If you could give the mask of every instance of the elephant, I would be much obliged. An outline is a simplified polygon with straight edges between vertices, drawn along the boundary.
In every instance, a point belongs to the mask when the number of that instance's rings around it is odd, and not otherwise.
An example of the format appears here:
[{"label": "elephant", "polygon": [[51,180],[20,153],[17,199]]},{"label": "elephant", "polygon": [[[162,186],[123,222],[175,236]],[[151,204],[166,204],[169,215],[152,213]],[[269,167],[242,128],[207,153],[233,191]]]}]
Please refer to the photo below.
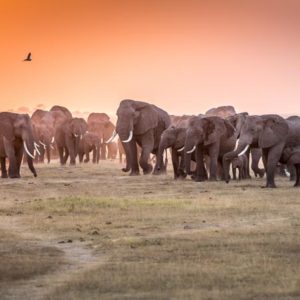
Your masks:
[{"label": "elephant", "polygon": [[[1,177],[4,178],[10,177],[11,178],[20,178],[20,167],[23,155],[23,149],[28,156],[27,160],[28,166],[31,171],[36,178],[37,174],[33,164],[35,146],[34,141],[31,121],[28,114],[19,114],[7,112],[0,112],[0,151],[1,173]],[[8,158],[9,163],[8,174],[6,167],[6,158]]]},{"label": "elephant", "polygon": [[288,146],[290,147],[285,147],[282,153],[280,160],[281,163],[287,164],[288,169],[291,169],[293,166],[296,171],[296,175],[295,177],[296,181],[294,185],[296,187],[300,187],[300,146],[292,147],[294,146]]},{"label": "elephant", "polygon": [[230,116],[232,116],[236,114],[235,108],[232,106],[219,106],[221,107],[212,108],[208,110],[205,114],[207,116],[216,116],[220,117],[224,119]]},{"label": "elephant", "polygon": [[80,139],[79,146],[78,154],[79,158],[79,161],[82,162],[83,160],[84,154],[85,156],[84,162],[86,163],[90,160],[89,154],[92,150],[93,152],[93,160],[92,158],[93,163],[99,163],[100,155],[100,150],[101,142],[99,138],[95,133],[87,132],[83,134],[82,139]]},{"label": "elephant", "polygon": [[243,125],[240,133],[240,137],[236,145],[235,150],[227,152],[223,158],[223,162],[225,177],[225,181],[229,183],[229,162],[235,157],[244,154],[249,147],[258,147],[262,149],[262,157],[265,170],[267,175],[266,180],[266,187],[270,188],[274,188],[276,187],[274,179],[276,167],[278,163],[284,148],[290,146],[296,146],[300,145],[300,118],[293,120],[286,120],[279,115],[271,114],[270,115],[254,116],[248,116]]},{"label": "elephant", "polygon": [[247,177],[248,162],[248,158],[246,154],[243,154],[243,155],[236,157],[232,160],[232,167],[233,179],[235,180],[237,179],[236,175],[236,171],[238,168],[239,172],[239,180],[246,179]]},{"label": "elephant", "polygon": [[[54,142],[54,138],[56,130],[66,121],[72,119],[72,115],[67,108],[60,106],[53,106],[49,112],[44,110],[38,109],[32,114],[31,119],[33,126],[34,131],[35,141],[39,147],[40,156],[42,156],[46,152],[48,163],[50,160],[50,155],[51,149],[53,149],[55,145]],[[41,157],[40,160],[44,159]]]},{"label": "elephant", "polygon": [[[262,150],[259,148],[250,147],[250,149],[246,151],[247,159],[248,159],[246,177],[251,179],[250,172],[250,162],[249,164],[250,158],[250,153],[252,161],[251,164],[251,168],[256,178],[258,176],[262,178],[264,176],[265,170],[260,168],[259,167],[259,162],[262,156]],[[227,117],[226,120],[227,120],[233,125],[236,130],[235,133],[236,137],[239,138],[242,127],[248,115],[248,113],[247,112],[243,112]]]},{"label": "elephant", "polygon": [[[130,172],[130,176],[139,175],[139,165],[142,167],[144,175],[152,172],[153,166],[148,162],[150,153],[156,154],[157,153],[161,135],[164,130],[170,126],[170,118],[167,112],[156,106],[145,102],[127,99],[121,101],[117,110],[117,121],[116,130],[112,136],[107,142],[110,142],[116,134],[118,134],[122,142],[126,155],[126,168],[122,168],[124,172]],[[137,152],[137,143],[141,148],[141,155],[139,159],[139,163],[138,165]],[[156,174],[160,172],[155,172],[155,167],[153,174]]]},{"label": "elephant", "polygon": [[217,174],[218,162],[221,167],[222,165],[222,156],[229,151],[234,149],[235,141],[236,143],[235,128],[228,121],[216,116],[206,117],[195,116],[189,121],[189,125],[187,129],[184,148],[185,154],[185,163],[187,172],[189,175],[190,156],[188,155],[195,151],[196,163],[197,164],[195,181],[202,181],[206,179],[204,163],[204,155],[208,155],[210,162],[209,180],[213,181],[217,181]]},{"label": "elephant", "polygon": [[36,151],[35,162],[44,163],[44,158],[46,153],[47,158],[47,162],[50,163],[50,150],[53,149],[54,137],[54,130],[52,127],[48,127],[45,123],[41,123],[39,124],[32,124],[33,130],[34,139],[36,144],[38,148],[38,151]]},{"label": "elephant", "polygon": [[[185,168],[185,162],[183,152],[186,136],[186,132],[188,125],[189,121],[193,116],[184,115],[183,117],[177,116],[171,116],[171,121],[173,124],[164,131],[161,136],[159,147],[157,155],[157,164],[156,166],[159,171],[163,163],[163,157],[164,151],[171,147],[171,152],[172,162],[174,174],[174,179],[182,179],[186,177]],[[195,161],[194,153],[192,153],[192,160]]]},{"label": "elephant", "polygon": [[72,118],[71,120],[67,120],[58,126],[55,135],[55,140],[59,154],[60,161],[61,165],[65,165],[69,155],[70,157],[70,165],[75,165],[76,163],[75,159],[78,153],[79,142],[82,137],[87,130],[87,125],[86,121],[82,118]]},{"label": "elephant", "polygon": [[110,117],[107,114],[103,113],[91,113],[88,117],[87,121],[88,127],[88,131],[96,133],[101,140],[100,158],[101,160],[105,160],[106,158],[110,158],[114,156],[115,148],[114,146],[110,146],[109,144],[105,143],[112,135],[115,130],[115,125],[110,121]]}]

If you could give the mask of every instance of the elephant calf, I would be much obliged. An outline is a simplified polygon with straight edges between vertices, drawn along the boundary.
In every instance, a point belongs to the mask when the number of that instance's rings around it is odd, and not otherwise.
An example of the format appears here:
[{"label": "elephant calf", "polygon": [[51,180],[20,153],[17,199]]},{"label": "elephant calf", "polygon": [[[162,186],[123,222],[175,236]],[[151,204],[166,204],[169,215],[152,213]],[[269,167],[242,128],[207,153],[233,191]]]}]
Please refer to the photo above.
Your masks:
[{"label": "elephant calf", "polygon": [[288,168],[291,169],[292,166],[294,166],[296,170],[296,181],[294,186],[296,187],[300,187],[300,146],[294,147],[291,146],[289,147],[284,148],[280,161],[282,163],[286,163]]},{"label": "elephant calf", "polygon": [[237,180],[236,173],[237,168],[239,171],[239,180],[248,178],[247,177],[248,163],[248,159],[246,154],[243,154],[243,155],[236,157],[232,159],[232,167],[233,179],[236,180]]}]

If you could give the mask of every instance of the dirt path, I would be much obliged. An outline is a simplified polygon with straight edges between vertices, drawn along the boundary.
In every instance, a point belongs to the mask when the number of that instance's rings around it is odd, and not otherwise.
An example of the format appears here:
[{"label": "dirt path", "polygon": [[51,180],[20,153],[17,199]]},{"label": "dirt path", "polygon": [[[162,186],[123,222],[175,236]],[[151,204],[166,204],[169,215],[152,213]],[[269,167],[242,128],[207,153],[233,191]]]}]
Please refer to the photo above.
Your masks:
[{"label": "dirt path", "polygon": [[35,233],[26,228],[22,222],[15,217],[10,216],[0,218],[0,229],[15,235],[27,243],[43,247],[52,247],[57,249],[63,251],[65,262],[57,271],[40,276],[27,280],[20,280],[16,282],[13,287],[6,290],[7,299],[28,299],[35,300],[42,299],[54,289],[71,279],[76,273],[88,270],[105,263],[106,259],[105,257],[95,256],[90,246],[81,242],[72,241],[72,243],[59,243],[59,240],[55,236],[51,236],[39,233]]}]

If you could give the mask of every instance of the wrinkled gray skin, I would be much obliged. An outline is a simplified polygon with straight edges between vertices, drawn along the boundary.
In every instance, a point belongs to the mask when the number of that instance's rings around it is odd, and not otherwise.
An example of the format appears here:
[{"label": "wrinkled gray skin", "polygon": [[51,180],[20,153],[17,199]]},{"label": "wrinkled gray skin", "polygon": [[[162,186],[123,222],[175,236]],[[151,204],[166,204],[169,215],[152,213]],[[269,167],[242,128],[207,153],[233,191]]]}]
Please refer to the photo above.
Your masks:
[{"label": "wrinkled gray skin", "polygon": [[288,168],[288,169],[295,168],[296,174],[295,178],[296,180],[294,187],[300,187],[300,146],[292,147],[294,146],[288,146],[290,147],[285,147],[282,153],[282,155],[280,159],[280,162],[286,164]]},{"label": "wrinkled gray skin", "polygon": [[[121,101],[117,113],[118,118],[116,128],[116,132],[118,133],[123,145],[126,155],[126,168],[122,168],[126,172],[131,171],[129,175],[139,175],[139,165],[142,167],[144,175],[152,172],[152,165],[148,163],[150,155],[150,153],[156,154],[157,153],[161,135],[164,130],[170,125],[170,118],[167,112],[154,105],[144,102],[126,99]],[[137,155],[137,143],[142,149],[138,166]],[[128,142],[131,130],[133,134],[132,139]],[[156,173],[154,169],[154,175]]]},{"label": "wrinkled gray skin", "polygon": [[238,168],[239,172],[239,180],[246,179],[247,177],[248,162],[248,158],[246,154],[239,156],[234,158],[232,161],[232,167],[233,179],[235,180],[237,179],[236,175],[236,171]]},{"label": "wrinkled gray skin", "polygon": [[217,175],[218,161],[221,165],[223,155],[234,148],[236,140],[234,133],[235,131],[234,127],[228,121],[218,117],[192,117],[187,130],[184,150],[185,152],[185,163],[188,175],[190,172],[189,168],[190,164],[190,157],[187,153],[196,148],[195,152],[197,167],[195,181],[202,181],[206,179],[204,172],[205,169],[204,164],[204,155],[209,155],[210,165],[209,180],[213,181],[217,180]]},{"label": "wrinkled gray skin", "polygon": [[[188,126],[189,121],[193,116],[182,115],[184,116],[171,116],[171,121],[172,125],[165,130],[162,134],[160,141],[157,157],[157,163],[156,167],[157,167],[159,171],[163,163],[163,154],[166,149],[171,148],[171,152],[172,162],[174,174],[174,179],[182,179],[186,177],[185,166],[184,151],[180,149],[184,147],[186,135],[186,131]],[[192,153],[191,159],[195,162],[195,153]]]},{"label": "wrinkled gray skin", "polygon": [[283,149],[288,146],[296,146],[300,145],[300,120],[287,120],[277,115],[263,115],[261,116],[249,116],[247,117],[241,130],[239,142],[236,150],[226,153],[223,158],[223,163],[226,182],[229,182],[229,167],[230,161],[245,149],[247,145],[261,148],[263,161],[267,176],[266,181],[266,187],[272,188],[276,187],[274,177],[277,164],[281,156]]},{"label": "wrinkled gray skin", "polygon": [[[0,114],[0,151],[1,173],[1,177],[4,178],[10,177],[11,178],[20,178],[20,167],[23,155],[23,143],[25,142],[27,146],[28,151],[33,155],[34,151],[34,141],[32,129],[32,126],[29,115],[25,114],[18,114],[12,113],[4,112]],[[29,168],[36,178],[37,174],[33,164],[33,160],[29,155],[27,161]],[[6,167],[6,158],[8,158],[9,163],[8,174]]]},{"label": "wrinkled gray skin", "polygon": [[[84,163],[90,162],[90,158],[89,155],[91,151],[93,154],[92,162],[95,163],[99,163],[100,155],[100,149],[101,143],[99,137],[95,133],[87,132],[83,134],[83,135],[79,142],[79,148],[78,152],[79,160],[80,162],[84,161]],[[83,160],[84,155],[85,155],[85,159]]]},{"label": "wrinkled gray skin", "polygon": [[65,165],[68,158],[70,155],[70,165],[75,165],[76,161],[75,160],[78,153],[80,139],[82,138],[84,134],[87,130],[87,125],[86,121],[82,118],[74,118],[66,121],[57,127],[55,134],[55,139],[57,147],[59,153],[60,161],[61,165]]},{"label": "wrinkled gray skin", "polygon": [[[264,176],[265,170],[260,168],[259,167],[259,162],[262,156],[262,150],[259,148],[250,147],[246,153],[248,161],[247,166],[247,171],[246,176],[247,178],[251,178],[250,173],[250,166],[249,162],[250,154],[251,153],[252,162],[251,163],[251,168],[256,178],[258,176],[262,178]],[[248,115],[248,113],[244,112],[243,113],[239,113],[228,117],[225,119],[227,120],[233,125],[236,130],[235,134],[237,139],[239,139],[240,135],[241,129]]]}]

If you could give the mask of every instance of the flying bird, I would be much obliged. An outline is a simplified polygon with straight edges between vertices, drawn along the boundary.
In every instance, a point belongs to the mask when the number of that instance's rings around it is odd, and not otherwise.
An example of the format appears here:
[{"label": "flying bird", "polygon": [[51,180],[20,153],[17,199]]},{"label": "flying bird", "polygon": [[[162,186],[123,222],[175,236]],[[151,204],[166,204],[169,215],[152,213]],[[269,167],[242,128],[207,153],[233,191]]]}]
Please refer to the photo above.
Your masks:
[{"label": "flying bird", "polygon": [[26,59],[23,60],[26,61],[31,61],[32,60],[31,56],[31,52],[29,52]]}]

